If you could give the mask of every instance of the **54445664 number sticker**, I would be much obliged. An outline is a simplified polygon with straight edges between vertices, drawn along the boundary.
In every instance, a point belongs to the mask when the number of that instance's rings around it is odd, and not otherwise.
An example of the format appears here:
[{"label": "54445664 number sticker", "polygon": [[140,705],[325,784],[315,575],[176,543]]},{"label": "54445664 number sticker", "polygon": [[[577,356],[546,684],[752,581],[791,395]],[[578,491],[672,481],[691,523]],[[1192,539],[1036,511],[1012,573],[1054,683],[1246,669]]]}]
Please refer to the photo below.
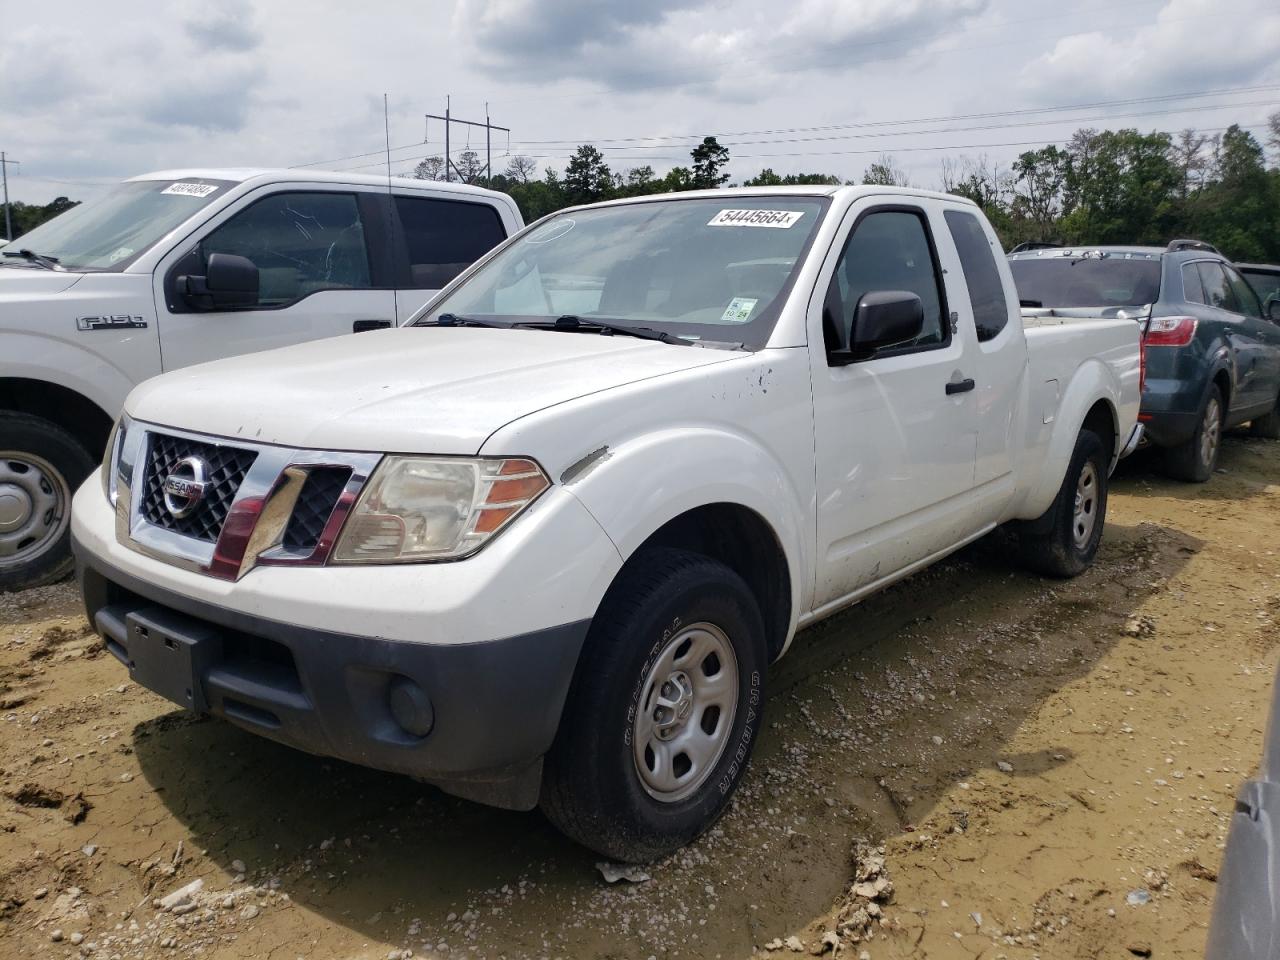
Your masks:
[{"label": "54445664 number sticker", "polygon": [[707,226],[723,226],[777,228],[790,228],[803,217],[804,211],[767,210],[763,209],[725,209],[720,211],[708,222]]}]

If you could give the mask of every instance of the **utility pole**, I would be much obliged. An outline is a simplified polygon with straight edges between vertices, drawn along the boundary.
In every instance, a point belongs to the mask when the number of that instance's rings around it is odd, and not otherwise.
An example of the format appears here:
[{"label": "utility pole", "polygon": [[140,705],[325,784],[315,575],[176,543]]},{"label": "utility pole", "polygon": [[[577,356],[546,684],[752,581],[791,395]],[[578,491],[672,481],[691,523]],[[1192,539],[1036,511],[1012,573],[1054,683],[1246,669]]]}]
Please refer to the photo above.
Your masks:
[{"label": "utility pole", "polygon": [[484,174],[486,179],[492,176],[491,157],[491,132],[495,130],[510,134],[510,129],[492,124],[488,112],[488,104],[486,103],[486,117],[483,123],[452,118],[451,111],[451,98],[446,97],[446,111],[443,116],[431,114],[425,114],[427,120],[433,119],[445,121],[445,180],[450,181],[454,172],[462,176],[461,171],[452,163],[450,131],[452,123],[457,123],[471,127],[484,128],[486,139],[486,159]]},{"label": "utility pole", "polygon": [[7,180],[7,165],[12,164],[19,165],[19,161],[8,160],[4,151],[0,151],[0,177],[3,181],[3,197],[5,228],[5,240],[10,242],[13,238]]}]

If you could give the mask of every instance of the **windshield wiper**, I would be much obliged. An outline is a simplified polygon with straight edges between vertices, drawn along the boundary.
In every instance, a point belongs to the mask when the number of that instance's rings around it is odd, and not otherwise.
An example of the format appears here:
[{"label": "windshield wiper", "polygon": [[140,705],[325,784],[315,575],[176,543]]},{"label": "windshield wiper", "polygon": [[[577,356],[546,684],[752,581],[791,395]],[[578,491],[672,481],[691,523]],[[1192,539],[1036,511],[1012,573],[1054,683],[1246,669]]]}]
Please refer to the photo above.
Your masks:
[{"label": "windshield wiper", "polygon": [[16,258],[22,258],[30,262],[38,264],[50,270],[58,270],[59,258],[37,253],[27,248],[22,248],[15,251],[1,251],[5,257]]},{"label": "windshield wiper", "polygon": [[574,315],[562,315],[549,324],[538,322],[524,322],[513,324],[513,326],[537,329],[559,330],[573,332],[596,331],[610,335],[614,333],[671,344],[691,346],[691,341],[648,327],[638,327],[593,317],[585,318]]},{"label": "windshield wiper", "polygon": [[450,326],[470,326],[492,328],[508,328],[509,324],[493,321],[479,319],[472,317],[458,315],[451,313],[443,313],[433,323],[421,325]]}]

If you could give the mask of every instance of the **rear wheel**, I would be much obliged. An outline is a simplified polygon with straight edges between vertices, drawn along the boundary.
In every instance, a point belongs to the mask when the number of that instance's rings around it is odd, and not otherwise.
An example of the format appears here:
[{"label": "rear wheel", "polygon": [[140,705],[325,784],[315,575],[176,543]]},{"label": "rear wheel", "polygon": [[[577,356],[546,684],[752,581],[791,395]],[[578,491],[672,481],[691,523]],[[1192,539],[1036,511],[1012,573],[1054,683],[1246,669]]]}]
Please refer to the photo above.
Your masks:
[{"label": "rear wheel", "polygon": [[0,412],[0,592],[47,584],[68,574],[73,566],[70,550],[70,510],[73,491],[94,468],[93,458],[73,436],[51,422],[28,414]]},{"label": "rear wheel", "polygon": [[1217,385],[1213,384],[1201,409],[1196,429],[1191,438],[1180,446],[1168,448],[1164,454],[1165,471],[1173,478],[1189,482],[1205,482],[1211,478],[1218,458],[1223,428],[1224,406],[1221,391]]},{"label": "rear wheel", "polygon": [[569,837],[614,860],[641,862],[663,856],[690,842],[714,823],[725,808],[749,758],[762,714],[767,656],[763,623],[757,604],[744,581],[724,564],[690,552],[663,549],[646,552],[632,560],[607,595],[588,638],[553,747],[546,760],[540,805],[548,818]]},{"label": "rear wheel", "polygon": [[1107,505],[1109,452],[1100,437],[1090,430],[1081,430],[1068,469],[1055,501],[1042,517],[1024,526],[1018,534],[1024,564],[1042,575],[1064,578],[1078,575],[1092,563],[1102,536]]}]

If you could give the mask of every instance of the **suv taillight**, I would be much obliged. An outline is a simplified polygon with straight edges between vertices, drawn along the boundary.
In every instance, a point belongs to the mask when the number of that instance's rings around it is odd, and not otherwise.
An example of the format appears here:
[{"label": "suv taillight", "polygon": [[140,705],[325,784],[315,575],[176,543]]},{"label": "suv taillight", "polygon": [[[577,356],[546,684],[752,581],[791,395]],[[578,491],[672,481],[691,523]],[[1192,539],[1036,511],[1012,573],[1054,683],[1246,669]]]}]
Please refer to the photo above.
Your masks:
[{"label": "suv taillight", "polygon": [[1187,346],[1193,338],[1197,327],[1197,319],[1193,317],[1183,316],[1150,318],[1143,337],[1143,345],[1148,346]]}]

